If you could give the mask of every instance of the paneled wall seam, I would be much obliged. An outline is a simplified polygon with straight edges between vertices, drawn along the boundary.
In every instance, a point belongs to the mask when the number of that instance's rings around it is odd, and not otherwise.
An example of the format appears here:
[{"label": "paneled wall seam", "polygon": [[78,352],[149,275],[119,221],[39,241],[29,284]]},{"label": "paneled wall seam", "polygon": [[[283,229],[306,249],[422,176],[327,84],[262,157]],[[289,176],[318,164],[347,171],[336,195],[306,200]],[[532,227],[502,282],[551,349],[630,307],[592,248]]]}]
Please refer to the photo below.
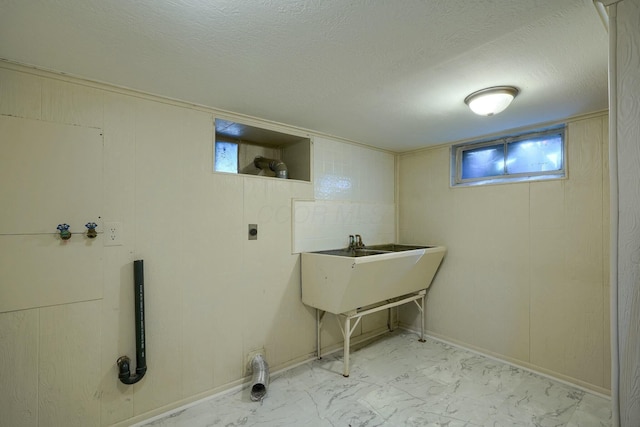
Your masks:
[{"label": "paneled wall seam", "polygon": [[[605,224],[605,220],[609,207],[609,201],[607,200],[608,192],[604,183],[609,183],[605,176],[604,172],[606,165],[603,160],[602,177],[603,182],[602,201],[602,207],[601,218],[603,218],[602,226],[603,230],[602,237],[602,247],[605,248],[609,247],[608,237],[610,233],[605,232],[608,228],[608,220]],[[606,305],[610,304],[606,296],[607,288],[606,284],[608,280],[608,271],[607,266],[609,262],[609,258],[603,256],[602,263],[602,291],[603,309],[602,324],[605,325],[609,322],[606,316],[608,311]],[[604,144],[607,139],[607,129],[605,121],[605,117],[602,118],[601,155],[602,159],[608,158],[607,152],[608,150],[608,144]],[[610,353],[610,349],[607,345],[603,345],[603,362],[602,383],[604,386],[607,382],[607,368],[606,363],[607,357],[606,353]],[[603,334],[606,336],[606,329]]]},{"label": "paneled wall seam", "polygon": [[532,334],[531,329],[532,321],[531,317],[532,297],[533,266],[531,255],[532,227],[531,208],[531,186],[535,184],[532,183],[527,183],[528,195],[528,202],[529,204],[528,209],[529,215],[528,222],[529,244],[528,246],[529,250],[529,271],[527,276],[528,278],[528,316],[529,320],[528,327],[528,356],[527,361],[531,363],[532,358],[531,339]]},{"label": "paneled wall seam", "polygon": [[39,387],[41,381],[40,376],[40,364],[39,362],[41,358],[41,324],[41,308],[36,309],[37,315],[37,360],[36,366],[37,372],[37,377],[36,398],[36,419],[39,427],[40,423],[40,412],[39,408],[40,396],[40,385]]},{"label": "paneled wall seam", "polygon": [[638,191],[638,182],[640,163],[638,117],[640,113],[640,81],[637,71],[640,67],[640,0],[624,0],[617,4],[617,12],[616,71],[617,84],[616,123],[619,170],[619,192],[618,293],[619,298],[618,311],[618,346],[620,363],[619,386],[620,423],[623,427],[640,425],[640,392],[638,385],[640,366],[640,285],[640,273],[638,269],[637,255],[639,251],[640,233],[640,195]]},{"label": "paneled wall seam", "polygon": [[40,82],[39,89],[40,87],[40,95],[39,112],[38,119],[42,121],[43,115],[44,95],[44,93],[42,79],[40,78],[38,78]]}]

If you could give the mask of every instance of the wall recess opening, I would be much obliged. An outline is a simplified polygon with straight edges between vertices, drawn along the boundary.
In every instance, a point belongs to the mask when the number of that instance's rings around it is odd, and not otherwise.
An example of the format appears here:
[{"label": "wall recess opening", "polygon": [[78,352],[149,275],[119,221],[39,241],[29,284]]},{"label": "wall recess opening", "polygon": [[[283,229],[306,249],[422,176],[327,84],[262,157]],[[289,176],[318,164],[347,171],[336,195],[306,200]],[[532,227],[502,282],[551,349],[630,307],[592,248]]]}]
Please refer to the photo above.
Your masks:
[{"label": "wall recess opening", "polygon": [[289,134],[216,118],[215,123],[214,172],[221,172],[272,177],[307,181],[311,181],[311,139],[307,136]]}]

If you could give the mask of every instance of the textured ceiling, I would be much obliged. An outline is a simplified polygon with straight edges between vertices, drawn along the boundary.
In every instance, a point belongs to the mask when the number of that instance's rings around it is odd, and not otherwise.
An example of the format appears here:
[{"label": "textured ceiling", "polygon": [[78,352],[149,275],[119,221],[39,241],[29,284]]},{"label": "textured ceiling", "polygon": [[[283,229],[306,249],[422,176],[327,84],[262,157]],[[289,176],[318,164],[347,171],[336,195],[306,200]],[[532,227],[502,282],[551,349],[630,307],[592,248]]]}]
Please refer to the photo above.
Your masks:
[{"label": "textured ceiling", "polygon": [[[310,129],[395,151],[404,151],[429,145],[481,136],[607,108],[607,33],[591,0],[233,0],[0,0],[0,58]],[[467,94],[494,85],[516,85],[522,92],[507,111],[493,117],[474,116],[462,101]]]}]

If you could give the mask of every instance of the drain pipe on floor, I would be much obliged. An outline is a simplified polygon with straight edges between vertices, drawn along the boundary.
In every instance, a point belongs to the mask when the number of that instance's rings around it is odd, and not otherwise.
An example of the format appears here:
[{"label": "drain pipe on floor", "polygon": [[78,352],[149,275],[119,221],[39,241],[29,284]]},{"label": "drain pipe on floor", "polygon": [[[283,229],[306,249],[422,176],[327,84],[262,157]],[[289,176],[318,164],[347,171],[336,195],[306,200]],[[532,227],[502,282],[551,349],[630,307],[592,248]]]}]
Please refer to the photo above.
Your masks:
[{"label": "drain pipe on floor", "polygon": [[134,267],[135,314],[136,355],[136,368],[134,376],[130,374],[130,360],[128,356],[121,356],[117,361],[117,365],[119,369],[119,378],[122,383],[129,385],[137,383],[143,378],[147,370],[146,361],[145,334],[144,301],[144,283],[143,260],[134,260]]},{"label": "drain pipe on floor", "polygon": [[252,401],[262,401],[266,395],[269,381],[269,368],[267,362],[261,354],[258,354],[252,359],[251,364],[253,374],[252,378],[250,395]]}]

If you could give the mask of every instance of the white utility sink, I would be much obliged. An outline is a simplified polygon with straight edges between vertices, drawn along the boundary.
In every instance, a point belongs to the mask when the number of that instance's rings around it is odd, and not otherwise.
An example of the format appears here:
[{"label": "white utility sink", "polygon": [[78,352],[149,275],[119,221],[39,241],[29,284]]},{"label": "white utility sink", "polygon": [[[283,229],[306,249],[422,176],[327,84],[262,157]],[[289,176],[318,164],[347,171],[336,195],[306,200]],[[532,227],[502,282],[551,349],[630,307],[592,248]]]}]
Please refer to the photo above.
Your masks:
[{"label": "white utility sink", "polygon": [[428,246],[388,244],[371,246],[356,250],[342,249],[305,253],[301,253],[302,287],[302,300],[304,304],[334,314],[345,313],[359,308],[423,290],[428,288],[446,252],[446,248],[442,246]]}]

